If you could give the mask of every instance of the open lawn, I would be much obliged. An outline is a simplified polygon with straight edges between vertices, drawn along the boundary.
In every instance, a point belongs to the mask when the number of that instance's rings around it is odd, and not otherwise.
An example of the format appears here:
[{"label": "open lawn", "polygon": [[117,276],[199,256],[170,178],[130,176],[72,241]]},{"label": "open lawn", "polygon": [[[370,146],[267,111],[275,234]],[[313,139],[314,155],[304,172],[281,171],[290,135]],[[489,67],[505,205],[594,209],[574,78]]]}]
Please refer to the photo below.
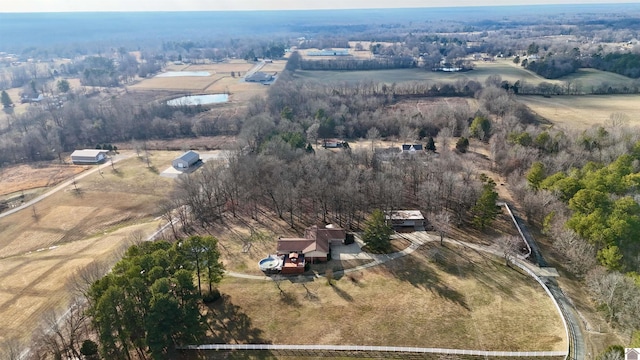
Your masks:
[{"label": "open lawn", "polygon": [[626,115],[630,125],[640,125],[640,95],[590,95],[588,96],[555,96],[548,98],[540,96],[518,96],[517,99],[529,107],[538,114],[546,118],[555,124],[566,129],[585,129],[597,125],[602,125],[608,120],[613,113],[620,113]]},{"label": "open lawn", "polygon": [[337,279],[332,287],[328,285],[326,279],[302,282],[295,278],[281,282],[282,296],[273,282],[225,278],[219,287],[225,297],[211,306],[218,318],[227,318],[224,325],[218,322],[211,324],[214,332],[210,341],[223,343],[268,342],[279,344],[334,344],[411,346],[515,351],[538,350],[566,350],[563,326],[552,302],[538,284],[529,277],[505,266],[500,259],[451,245],[444,247],[432,243],[422,247],[414,254],[370,269]]},{"label": "open lawn", "polygon": [[97,172],[77,181],[77,190],[71,186],[20,212],[0,219],[0,320],[0,342],[7,338],[28,338],[37,327],[43,314],[55,310],[62,314],[72,298],[66,287],[70,276],[76,271],[95,261],[110,263],[117,261],[116,255],[133,237],[141,239],[151,235],[163,222],[156,218],[158,214],[158,204],[172,187],[173,181],[158,176],[156,169],[166,167],[179,152],[151,152],[151,169],[145,162],[135,157],[115,163],[116,172],[107,166],[101,174]]}]

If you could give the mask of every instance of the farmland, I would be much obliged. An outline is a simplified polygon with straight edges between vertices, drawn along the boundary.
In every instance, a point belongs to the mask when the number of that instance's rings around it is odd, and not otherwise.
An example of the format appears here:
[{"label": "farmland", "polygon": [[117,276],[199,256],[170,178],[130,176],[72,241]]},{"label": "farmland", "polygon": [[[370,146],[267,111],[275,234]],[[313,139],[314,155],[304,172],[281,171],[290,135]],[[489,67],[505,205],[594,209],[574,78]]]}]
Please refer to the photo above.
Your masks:
[{"label": "farmland", "polygon": [[134,157],[115,164],[116,172],[107,166],[101,175],[97,172],[77,181],[77,190],[71,186],[18,213],[0,219],[0,318],[12,320],[0,323],[0,341],[9,337],[27,338],[39,324],[42,316],[51,311],[64,312],[72,297],[67,285],[72,274],[94,262],[112,263],[118,260],[117,255],[133,238],[144,239],[156,230],[160,223],[155,217],[157,213],[157,204],[171,187],[172,181],[160,177],[152,170],[167,165],[176,153],[168,152],[151,154],[151,168],[147,168],[144,162]]},{"label": "farmland", "polygon": [[397,83],[413,81],[450,82],[454,82],[460,80],[475,80],[484,82],[488,76],[497,75],[501,76],[503,80],[514,82],[518,80],[524,80],[531,83],[538,83],[546,80],[531,72],[509,63],[511,60],[500,60],[493,62],[475,62],[476,67],[473,71],[456,73],[434,72],[420,68],[362,71],[297,71],[295,76],[304,79],[310,79],[320,81],[345,81],[349,82],[366,81],[371,81],[389,83]]},{"label": "farmland", "polygon": [[602,125],[609,120],[612,114],[620,114],[629,121],[629,125],[640,125],[640,108],[637,107],[640,100],[640,96],[636,95],[585,95],[583,96],[555,96],[548,98],[540,96],[519,96],[518,100],[529,107],[538,114],[546,118],[555,124],[566,129],[578,129],[583,130],[595,125]]},{"label": "farmland", "polygon": [[390,83],[398,83],[414,81],[445,82],[455,82],[459,80],[474,80],[484,83],[489,76],[500,76],[504,80],[514,83],[520,81],[532,85],[537,85],[543,82],[554,84],[578,83],[582,91],[588,91],[604,83],[612,85],[631,85],[633,80],[623,76],[594,69],[580,69],[575,73],[556,80],[546,79],[513,63],[511,59],[498,59],[494,61],[474,61],[475,68],[471,71],[454,73],[434,72],[420,68],[361,71],[297,71],[295,76],[301,79],[309,79],[317,81],[344,81],[348,82],[367,81]]},{"label": "farmland", "polygon": [[[140,91],[169,91],[179,93],[187,93],[208,94],[227,93],[231,95],[230,102],[241,102],[246,101],[255,96],[265,95],[268,87],[258,83],[246,83],[242,77],[257,64],[240,60],[233,60],[223,63],[184,65],[168,65],[165,71],[187,72],[198,71],[209,72],[210,76],[195,76],[155,77],[141,80],[135,84],[128,87],[129,90]],[[284,68],[286,61],[282,60],[266,64],[260,71],[271,73],[280,73]]]}]

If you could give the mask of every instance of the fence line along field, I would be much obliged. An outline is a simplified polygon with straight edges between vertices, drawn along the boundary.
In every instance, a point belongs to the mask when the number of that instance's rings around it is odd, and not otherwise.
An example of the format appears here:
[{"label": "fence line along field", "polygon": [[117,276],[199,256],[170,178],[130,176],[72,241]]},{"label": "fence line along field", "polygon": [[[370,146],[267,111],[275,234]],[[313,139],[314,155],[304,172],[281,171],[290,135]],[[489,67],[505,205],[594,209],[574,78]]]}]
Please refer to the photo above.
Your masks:
[{"label": "fence line along field", "polygon": [[625,119],[629,121],[629,125],[640,125],[640,107],[637,106],[640,102],[640,95],[584,95],[582,96],[554,96],[550,97],[534,96],[518,96],[518,100],[540,115],[557,125],[566,129],[578,129],[583,130],[596,125],[603,125],[610,120],[612,116]]},{"label": "fence line along field", "polygon": [[9,338],[27,339],[35,330],[44,314],[54,310],[61,314],[67,309],[72,295],[67,287],[71,274],[96,261],[116,262],[118,253],[133,239],[144,239],[158,229],[162,222],[158,217],[158,204],[172,188],[173,181],[159,176],[155,169],[168,166],[180,152],[153,152],[150,156],[150,167],[141,159],[134,157],[115,164],[116,172],[107,166],[101,174],[97,172],[77,181],[77,189],[72,185],[17,213],[0,219],[0,320],[0,343]]}]

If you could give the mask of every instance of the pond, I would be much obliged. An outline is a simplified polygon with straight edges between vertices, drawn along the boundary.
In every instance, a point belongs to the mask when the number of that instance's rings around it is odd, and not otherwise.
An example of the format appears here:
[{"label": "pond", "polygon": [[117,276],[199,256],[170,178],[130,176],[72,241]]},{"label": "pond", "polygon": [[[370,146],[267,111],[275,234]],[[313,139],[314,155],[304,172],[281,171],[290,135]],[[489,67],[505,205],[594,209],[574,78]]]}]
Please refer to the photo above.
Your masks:
[{"label": "pond", "polygon": [[171,77],[207,77],[211,75],[209,72],[205,71],[170,71],[157,75],[156,78]]},{"label": "pond", "polygon": [[229,94],[212,94],[208,95],[199,95],[185,96],[167,101],[167,105],[172,106],[188,106],[203,105],[221,103],[228,102],[229,98]]}]

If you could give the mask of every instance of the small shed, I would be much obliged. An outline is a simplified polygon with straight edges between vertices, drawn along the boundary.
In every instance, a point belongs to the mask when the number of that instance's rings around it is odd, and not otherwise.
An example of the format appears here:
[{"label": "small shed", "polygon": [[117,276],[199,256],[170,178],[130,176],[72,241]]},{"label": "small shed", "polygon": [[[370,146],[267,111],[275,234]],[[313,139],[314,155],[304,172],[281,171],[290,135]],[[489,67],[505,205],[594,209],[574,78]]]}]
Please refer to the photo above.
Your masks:
[{"label": "small shed", "polygon": [[81,150],[75,150],[71,155],[71,161],[75,164],[98,164],[105,161],[107,157],[107,150],[97,149],[85,149]]},{"label": "small shed", "polygon": [[182,170],[187,169],[192,166],[196,164],[200,159],[199,154],[191,150],[186,152],[179,157],[172,161],[172,165],[175,169]]}]

